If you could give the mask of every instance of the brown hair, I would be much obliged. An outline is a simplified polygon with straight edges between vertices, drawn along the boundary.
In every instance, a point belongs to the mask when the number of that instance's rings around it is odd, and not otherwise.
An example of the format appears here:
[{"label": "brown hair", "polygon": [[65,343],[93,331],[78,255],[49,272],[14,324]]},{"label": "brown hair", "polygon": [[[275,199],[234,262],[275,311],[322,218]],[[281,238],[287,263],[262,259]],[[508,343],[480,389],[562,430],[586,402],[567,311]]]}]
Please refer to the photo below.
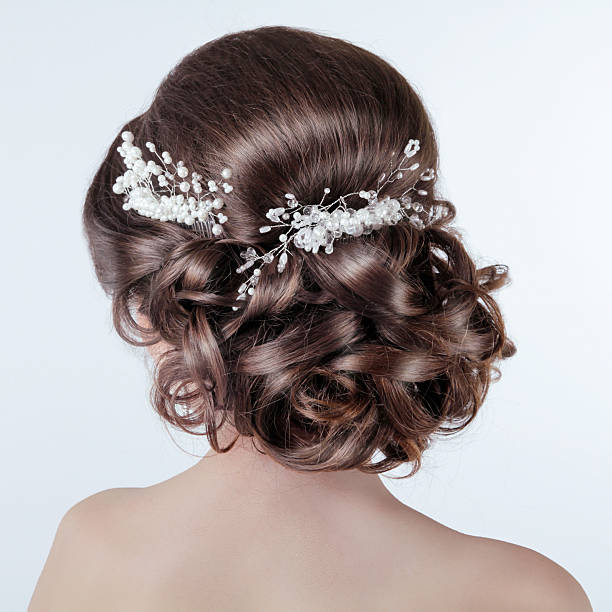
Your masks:
[{"label": "brown hair", "polygon": [[[219,443],[216,430],[228,419],[241,435],[255,437],[258,448],[286,466],[301,470],[338,470],[354,468],[377,473],[410,461],[416,471],[433,434],[457,431],[470,422],[483,402],[496,367],[493,362],[516,352],[491,292],[507,282],[507,268],[495,264],[478,269],[463,246],[459,233],[448,225],[456,215],[452,203],[436,198],[434,185],[425,199],[447,206],[451,214],[422,231],[403,221],[359,237],[337,240],[333,254],[295,252],[280,275],[273,264],[264,267],[256,292],[238,312],[231,309],[244,276],[236,273],[241,251],[250,244],[261,253],[278,243],[278,231],[260,234],[267,210],[291,191],[301,202],[318,201],[325,186],[331,187],[330,197],[373,187],[391,159],[412,137],[421,140],[420,166],[437,169],[438,155],[434,132],[421,100],[403,76],[379,56],[339,39],[289,27],[273,26],[227,34],[189,53],[163,80],[149,109],[119,130],[88,191],[82,217],[98,279],[113,301],[113,320],[120,337],[137,346],[164,340],[170,347],[156,363],[150,401],[169,423],[195,434],[205,433],[216,452],[230,450]],[[224,196],[227,220],[223,239],[179,223],[155,221],[122,208],[122,198],[111,191],[115,178],[125,170],[117,150],[122,130],[131,130],[141,148],[148,139],[205,177],[218,176],[224,166],[232,167],[234,192]],[[153,331],[147,334],[132,317],[134,307],[149,318]],[[385,193],[395,197],[403,190],[400,180],[387,186]]]}]

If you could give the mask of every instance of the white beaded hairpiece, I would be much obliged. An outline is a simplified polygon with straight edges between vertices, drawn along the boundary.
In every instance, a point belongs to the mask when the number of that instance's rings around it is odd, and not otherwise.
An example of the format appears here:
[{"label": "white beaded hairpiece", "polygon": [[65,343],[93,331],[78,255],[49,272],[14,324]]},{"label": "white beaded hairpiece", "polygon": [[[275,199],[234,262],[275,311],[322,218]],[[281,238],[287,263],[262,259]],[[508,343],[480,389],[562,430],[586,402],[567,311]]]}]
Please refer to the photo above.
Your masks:
[{"label": "white beaded hairpiece", "polygon": [[[278,254],[277,272],[281,274],[286,265],[289,243],[307,252],[317,253],[321,246],[327,254],[332,253],[334,240],[344,235],[358,236],[368,234],[384,225],[393,225],[404,218],[416,228],[423,229],[446,214],[447,207],[436,204],[426,210],[422,204],[413,200],[410,192],[415,191],[418,196],[426,196],[428,191],[415,188],[419,182],[432,180],[436,173],[429,167],[396,199],[389,196],[379,199],[380,192],[390,183],[403,178],[403,173],[416,171],[421,166],[417,161],[404,167],[405,163],[420,150],[419,140],[410,139],[404,150],[401,158],[393,168],[394,152],[389,172],[382,174],[379,178],[376,190],[354,192],[342,195],[328,204],[323,204],[330,189],[326,187],[320,202],[315,205],[302,205],[292,193],[285,194],[286,206],[269,209],[265,216],[275,225],[264,225],[259,228],[260,233],[267,233],[274,227],[287,227],[287,231],[279,235],[279,245],[259,256],[253,247],[249,247],[239,255],[246,260],[236,271],[242,272],[250,268],[258,261],[263,261],[239,287],[237,300],[244,300],[253,293],[261,274],[261,267],[272,262]],[[356,210],[347,206],[346,198],[356,195],[368,202],[366,206]]]},{"label": "white beaded hairpiece", "polygon": [[[121,134],[123,142],[117,149],[123,159],[127,169],[124,174],[117,177],[112,190],[118,194],[125,194],[123,209],[134,209],[141,215],[162,221],[172,221],[192,225],[197,221],[212,224],[211,231],[216,237],[222,233],[222,225],[228,218],[220,211],[224,204],[223,198],[214,194],[220,190],[217,181],[207,180],[207,191],[201,186],[202,176],[195,172],[191,173],[191,180],[188,180],[189,171],[182,160],[174,164],[171,155],[166,151],[159,155],[154,144],[147,141],[145,145],[150,152],[155,154],[161,165],[154,160],[143,161],[141,149],[133,144],[134,136],[131,132],[125,131]],[[226,194],[234,189],[228,182],[222,182],[220,186]],[[221,175],[224,180],[231,178],[231,169],[223,168]]]},{"label": "white beaded hairpiece", "polygon": [[[290,244],[307,252],[317,253],[321,246],[327,254],[332,253],[334,240],[344,235],[359,236],[405,219],[416,228],[423,229],[448,213],[447,207],[435,204],[426,209],[421,203],[413,200],[413,195],[426,196],[429,192],[417,187],[417,183],[430,181],[436,176],[432,167],[422,171],[411,185],[397,198],[386,196],[379,200],[380,193],[389,183],[402,179],[404,172],[413,172],[421,166],[417,161],[403,167],[420,149],[419,140],[410,139],[403,151],[403,155],[394,167],[395,152],[390,164],[390,170],[379,177],[376,190],[354,192],[342,195],[324,206],[324,201],[330,189],[326,187],[321,201],[314,205],[302,205],[292,193],[285,194],[285,206],[270,208],[265,216],[275,224],[259,227],[260,233],[266,233],[275,227],[289,228],[279,235],[279,244],[260,256],[251,245],[239,255],[246,261],[235,270],[240,274],[261,261],[260,265],[254,268],[248,279],[240,285],[236,301],[245,300],[252,295],[261,275],[262,268],[278,257],[277,272],[282,274],[287,262]],[[116,194],[126,193],[123,208],[136,210],[139,214],[162,221],[173,221],[190,225],[197,221],[213,221],[212,232],[217,237],[223,232],[222,224],[228,219],[220,210],[224,204],[222,198],[213,194],[219,190],[219,185],[213,180],[208,180],[208,191],[204,192],[200,182],[203,177],[193,172],[191,183],[185,180],[189,173],[182,160],[173,165],[171,156],[165,150],[160,157],[152,143],[146,142],[147,149],[156,154],[162,165],[152,161],[144,162],[141,151],[133,142],[133,133],[122,132],[123,143],[118,149],[128,170],[116,179],[113,189]],[[356,210],[347,206],[346,198],[356,195],[367,201],[367,205]],[[234,187],[223,181],[221,187],[225,193],[231,192]],[[222,172],[222,179],[231,178],[231,170],[225,167]],[[155,188],[152,175],[156,176],[160,189]],[[175,180],[175,173],[183,180]]]}]

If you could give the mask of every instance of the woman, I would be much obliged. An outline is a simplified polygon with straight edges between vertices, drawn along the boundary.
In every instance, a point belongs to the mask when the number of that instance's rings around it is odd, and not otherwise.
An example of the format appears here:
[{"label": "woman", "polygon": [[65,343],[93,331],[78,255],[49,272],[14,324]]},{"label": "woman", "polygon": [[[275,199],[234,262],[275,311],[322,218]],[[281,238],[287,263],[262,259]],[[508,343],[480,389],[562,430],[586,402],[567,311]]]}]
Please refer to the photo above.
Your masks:
[{"label": "woman", "polygon": [[563,569],[540,554],[520,546],[456,532],[403,505],[389,494],[376,474],[408,462],[415,473],[433,434],[459,430],[471,421],[484,400],[498,361],[516,352],[491,292],[506,283],[507,271],[502,265],[477,269],[451,224],[456,209],[434,193],[438,156],[434,132],[423,104],[405,79],[384,60],[347,42],[290,27],[267,27],[231,34],[206,44],[183,59],[163,81],[149,110],[123,126],[88,190],[83,219],[97,276],[112,299],[116,330],[127,342],[149,347],[155,364],[152,404],[171,425],[208,437],[212,450],[190,469],[153,487],[105,490],[76,504],[65,514],[30,605],[30,611],[77,610],[268,610],[586,611],[592,609],[580,585]]}]

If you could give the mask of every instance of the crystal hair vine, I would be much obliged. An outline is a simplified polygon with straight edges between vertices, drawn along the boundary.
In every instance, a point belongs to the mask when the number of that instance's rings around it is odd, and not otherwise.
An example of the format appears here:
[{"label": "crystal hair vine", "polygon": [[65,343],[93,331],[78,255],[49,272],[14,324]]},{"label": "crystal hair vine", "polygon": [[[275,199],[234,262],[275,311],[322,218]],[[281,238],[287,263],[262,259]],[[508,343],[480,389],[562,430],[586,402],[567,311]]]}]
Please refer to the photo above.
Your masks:
[{"label": "crystal hair vine", "polygon": [[[434,204],[427,208],[412,197],[428,195],[428,191],[417,187],[418,183],[432,181],[436,175],[431,167],[423,170],[398,198],[380,197],[381,192],[387,185],[404,177],[404,172],[413,172],[420,168],[419,162],[408,162],[420,149],[419,140],[411,139],[403,150],[403,155],[394,166],[395,152],[390,163],[390,170],[380,176],[375,190],[353,192],[342,195],[328,203],[324,203],[330,189],[326,186],[319,204],[301,204],[292,193],[286,193],[284,205],[268,209],[266,217],[272,224],[259,227],[260,234],[269,232],[274,228],[286,228],[279,236],[277,245],[260,256],[251,245],[239,255],[246,261],[235,270],[238,274],[254,268],[249,277],[239,286],[236,301],[241,301],[253,294],[261,276],[262,267],[277,259],[276,271],[282,274],[287,264],[290,243],[306,252],[317,253],[322,246],[326,254],[332,254],[335,240],[345,235],[354,236],[369,234],[385,225],[393,225],[404,219],[417,229],[423,229],[443,217],[448,210],[445,206]],[[212,179],[207,181],[208,190],[204,191],[199,173],[192,173],[190,182],[186,180],[189,173],[182,160],[173,165],[171,156],[165,151],[159,156],[153,143],[147,142],[145,146],[158,157],[161,165],[152,160],[145,162],[140,149],[132,143],[134,139],[132,132],[122,132],[123,143],[118,149],[128,170],[116,179],[113,189],[116,194],[125,194],[123,208],[160,221],[171,221],[193,225],[196,221],[213,222],[211,231],[216,236],[221,235],[227,217],[220,210],[224,204],[222,197],[214,194],[220,189],[229,194],[233,188],[227,181],[232,175],[230,168],[223,168],[221,185]],[[368,203],[358,210],[349,207],[346,198],[357,195]],[[159,189],[155,187],[153,177],[157,178]],[[235,304],[232,308],[235,312],[239,307]]]}]

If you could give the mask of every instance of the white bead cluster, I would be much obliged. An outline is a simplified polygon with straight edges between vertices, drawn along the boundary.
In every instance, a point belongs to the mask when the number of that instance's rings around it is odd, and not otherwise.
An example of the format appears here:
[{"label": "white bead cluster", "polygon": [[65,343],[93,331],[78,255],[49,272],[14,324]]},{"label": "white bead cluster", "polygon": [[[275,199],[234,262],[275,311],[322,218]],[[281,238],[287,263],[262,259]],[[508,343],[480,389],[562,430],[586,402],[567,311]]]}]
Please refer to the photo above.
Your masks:
[{"label": "white bead cluster", "polygon": [[[292,193],[285,194],[285,206],[270,208],[265,216],[274,224],[259,227],[260,233],[267,233],[274,227],[288,228],[279,237],[279,245],[259,256],[252,246],[240,254],[246,261],[235,271],[240,273],[250,269],[260,260],[260,265],[254,268],[249,278],[239,286],[237,300],[245,300],[252,294],[261,276],[262,267],[272,262],[278,255],[277,272],[281,273],[285,268],[291,243],[307,252],[317,253],[322,246],[326,254],[332,253],[334,240],[345,235],[357,236],[368,234],[384,225],[393,225],[405,218],[416,228],[423,229],[446,214],[448,208],[435,204],[426,209],[421,203],[413,201],[410,192],[415,191],[417,195],[426,196],[428,192],[423,189],[415,189],[418,182],[432,180],[435,175],[433,169],[429,168],[419,174],[418,178],[397,199],[386,196],[379,200],[381,190],[390,183],[403,178],[405,172],[415,172],[421,165],[417,162],[402,166],[420,150],[419,140],[410,140],[404,149],[403,156],[394,168],[392,159],[390,174],[384,174],[379,178],[376,190],[355,192],[343,195],[327,205],[322,204],[330,190],[327,186],[318,205],[302,205]],[[357,195],[368,202],[366,206],[356,210],[347,206],[346,197]],[[233,306],[233,310],[238,310],[238,306]]]},{"label": "white bead cluster", "polygon": [[125,173],[117,177],[112,190],[117,194],[125,194],[123,209],[128,210],[133,209],[141,215],[162,221],[172,221],[192,225],[197,222],[212,224],[211,231],[216,236],[222,235],[222,225],[228,218],[221,211],[224,205],[220,189],[225,193],[231,192],[233,188],[227,181],[231,176],[231,170],[225,167],[221,173],[223,181],[219,184],[213,180],[208,180],[205,189],[202,184],[202,176],[194,171],[189,178],[189,171],[182,160],[174,164],[171,155],[166,151],[159,155],[154,144],[150,142],[145,143],[146,148],[157,157],[159,164],[156,160],[143,161],[141,149],[133,144],[134,136],[131,132],[125,131],[121,134],[123,142],[117,149],[122,158],[127,169]]}]

